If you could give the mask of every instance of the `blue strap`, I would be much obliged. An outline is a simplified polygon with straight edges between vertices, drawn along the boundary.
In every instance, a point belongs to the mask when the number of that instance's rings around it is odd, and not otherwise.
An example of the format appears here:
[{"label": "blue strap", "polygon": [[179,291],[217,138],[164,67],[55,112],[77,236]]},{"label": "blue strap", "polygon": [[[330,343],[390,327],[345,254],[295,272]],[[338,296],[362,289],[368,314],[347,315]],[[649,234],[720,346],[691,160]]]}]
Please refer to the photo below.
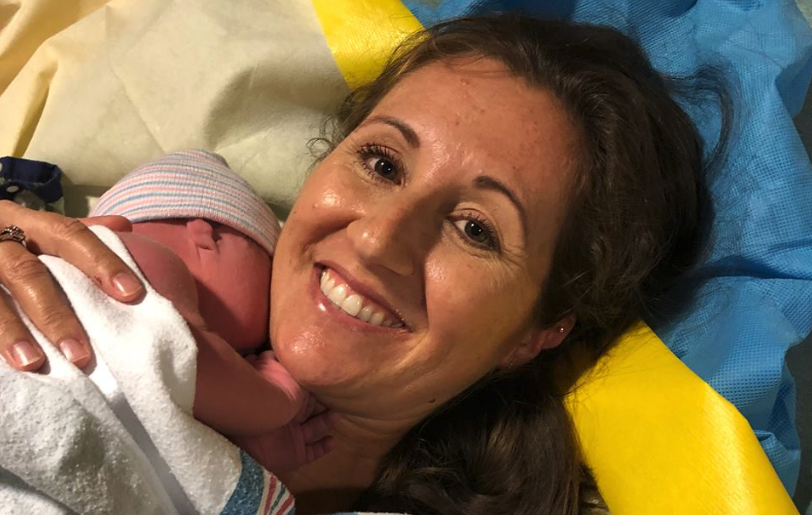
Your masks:
[{"label": "blue strap", "polygon": [[50,163],[6,156],[0,159],[0,200],[14,200],[15,196],[23,190],[29,191],[48,204],[56,202],[62,197],[63,193],[61,182],[62,172],[58,166]]}]

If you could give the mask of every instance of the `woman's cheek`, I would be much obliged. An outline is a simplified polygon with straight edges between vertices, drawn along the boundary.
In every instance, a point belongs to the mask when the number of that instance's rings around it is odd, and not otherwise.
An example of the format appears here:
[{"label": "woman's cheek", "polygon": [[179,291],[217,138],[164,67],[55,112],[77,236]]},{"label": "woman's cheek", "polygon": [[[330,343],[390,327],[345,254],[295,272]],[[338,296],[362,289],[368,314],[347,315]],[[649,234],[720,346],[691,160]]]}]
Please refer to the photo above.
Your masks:
[{"label": "woman's cheek", "polygon": [[341,375],[347,372],[347,364],[341,356],[330,356],[330,351],[327,339],[329,337],[321,328],[312,326],[306,328],[282,327],[278,335],[279,344],[274,346],[277,358],[299,384],[307,389],[332,384],[339,380]]}]

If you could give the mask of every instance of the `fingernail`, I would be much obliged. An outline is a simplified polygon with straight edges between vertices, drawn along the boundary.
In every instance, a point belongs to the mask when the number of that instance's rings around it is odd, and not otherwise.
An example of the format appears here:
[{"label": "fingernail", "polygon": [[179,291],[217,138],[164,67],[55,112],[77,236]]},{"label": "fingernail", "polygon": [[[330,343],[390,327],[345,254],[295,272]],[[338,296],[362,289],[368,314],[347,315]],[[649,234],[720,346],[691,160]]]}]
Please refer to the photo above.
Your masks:
[{"label": "fingernail", "polygon": [[58,345],[63,354],[70,362],[75,363],[87,358],[89,355],[85,347],[80,344],[76,339],[65,339]]},{"label": "fingernail", "polygon": [[41,351],[39,351],[30,343],[26,341],[21,341],[14,344],[12,348],[12,354],[18,366],[25,367],[41,359],[42,355]]},{"label": "fingernail", "polygon": [[128,297],[140,292],[141,288],[140,282],[130,274],[126,273],[120,273],[113,278],[113,283],[120,293]]}]

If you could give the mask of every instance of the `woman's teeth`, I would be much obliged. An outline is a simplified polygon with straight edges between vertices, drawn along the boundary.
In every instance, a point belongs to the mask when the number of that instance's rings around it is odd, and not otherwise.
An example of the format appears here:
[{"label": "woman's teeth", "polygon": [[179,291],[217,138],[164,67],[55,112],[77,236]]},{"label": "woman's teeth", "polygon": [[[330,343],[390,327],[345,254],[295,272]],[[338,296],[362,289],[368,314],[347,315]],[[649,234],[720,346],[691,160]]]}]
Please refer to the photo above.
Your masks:
[{"label": "woman's teeth", "polygon": [[392,328],[403,328],[403,323],[387,315],[385,311],[372,301],[354,292],[348,285],[341,283],[337,284],[336,280],[331,275],[329,269],[325,268],[322,272],[320,280],[320,287],[325,296],[336,306],[349,315],[371,325]]}]

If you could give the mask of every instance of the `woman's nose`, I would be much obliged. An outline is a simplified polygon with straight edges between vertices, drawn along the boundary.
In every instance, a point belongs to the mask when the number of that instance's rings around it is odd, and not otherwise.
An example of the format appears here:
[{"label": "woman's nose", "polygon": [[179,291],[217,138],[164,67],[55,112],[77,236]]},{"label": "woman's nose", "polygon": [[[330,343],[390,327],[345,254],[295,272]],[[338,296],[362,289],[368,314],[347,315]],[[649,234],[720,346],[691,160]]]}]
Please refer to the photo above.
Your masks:
[{"label": "woman's nose", "polygon": [[381,266],[403,276],[413,275],[418,269],[423,257],[434,240],[431,229],[432,224],[424,207],[402,203],[390,204],[377,206],[349,224],[347,231],[359,257],[368,264]]}]

